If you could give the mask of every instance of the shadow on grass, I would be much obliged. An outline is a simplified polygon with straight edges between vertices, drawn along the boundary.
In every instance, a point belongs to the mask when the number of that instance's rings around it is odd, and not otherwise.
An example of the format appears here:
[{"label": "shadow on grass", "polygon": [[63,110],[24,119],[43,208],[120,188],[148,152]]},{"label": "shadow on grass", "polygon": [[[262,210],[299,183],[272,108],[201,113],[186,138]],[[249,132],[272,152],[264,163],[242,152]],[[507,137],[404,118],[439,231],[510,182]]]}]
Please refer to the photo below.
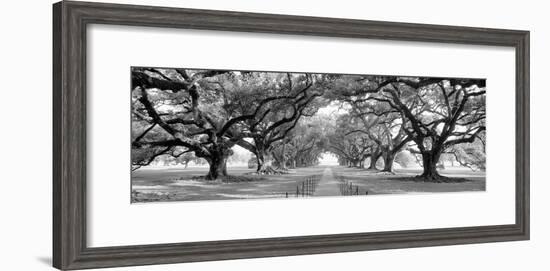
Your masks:
[{"label": "shadow on grass", "polygon": [[[218,183],[232,183],[249,182],[262,181],[266,179],[258,175],[250,175],[244,176],[246,175],[238,176],[232,175],[228,175],[226,176],[222,176],[215,180],[210,180],[206,179],[206,176],[195,176],[191,177],[192,180],[198,181],[202,181],[213,184]],[[190,178],[178,178],[180,179],[173,180],[175,181],[186,180]]]},{"label": "shadow on grass", "polygon": [[392,178],[392,180],[406,182],[411,182],[432,183],[456,183],[475,182],[472,180],[468,179],[459,177],[455,177],[439,176],[435,178],[427,178],[423,176],[400,176]]}]

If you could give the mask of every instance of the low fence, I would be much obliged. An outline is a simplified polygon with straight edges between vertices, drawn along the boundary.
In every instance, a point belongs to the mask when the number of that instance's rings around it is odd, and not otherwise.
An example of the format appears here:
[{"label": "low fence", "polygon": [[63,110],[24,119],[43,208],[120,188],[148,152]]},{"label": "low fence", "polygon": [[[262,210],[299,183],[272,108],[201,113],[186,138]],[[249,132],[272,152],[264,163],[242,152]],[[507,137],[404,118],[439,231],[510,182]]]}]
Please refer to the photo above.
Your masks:
[{"label": "low fence", "polygon": [[314,175],[306,177],[303,181],[298,183],[295,191],[290,193],[288,192],[284,193],[286,198],[293,197],[306,197],[313,196],[320,180],[321,175]]},{"label": "low fence", "polygon": [[352,181],[347,180],[342,176],[337,177],[339,180],[339,186],[341,195],[346,196],[364,195],[368,195],[369,191],[365,189],[361,189],[358,185],[354,185]]},{"label": "low fence", "polygon": [[[295,191],[291,192],[287,192],[282,195],[286,198],[295,197],[308,197],[313,196],[321,178],[321,175],[314,175],[306,177],[303,181],[297,183]],[[369,191],[367,189],[363,188],[349,180],[347,180],[342,176],[335,176],[339,182],[338,184],[341,196],[369,195]]]}]

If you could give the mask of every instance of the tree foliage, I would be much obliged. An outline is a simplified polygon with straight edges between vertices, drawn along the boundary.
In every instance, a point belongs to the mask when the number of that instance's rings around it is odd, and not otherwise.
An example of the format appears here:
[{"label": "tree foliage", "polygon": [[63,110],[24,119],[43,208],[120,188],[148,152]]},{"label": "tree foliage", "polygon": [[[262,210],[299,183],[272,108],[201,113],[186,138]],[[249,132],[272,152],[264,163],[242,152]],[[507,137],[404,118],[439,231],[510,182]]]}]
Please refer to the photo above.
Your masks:
[{"label": "tree foliage", "polygon": [[[334,153],[343,165],[362,167],[368,158],[371,162],[368,168],[375,169],[380,157],[383,162],[383,171],[392,172],[394,161],[406,166],[413,159],[410,153],[399,155],[405,148],[417,157],[424,170],[421,177],[428,181],[438,181],[442,179],[437,170],[442,155],[450,155],[461,165],[477,170],[485,170],[485,80],[479,79],[385,76],[373,76],[206,70],[144,68],[132,68],[132,164],[134,169],[151,164],[160,158],[171,161],[185,163],[194,159],[204,159],[210,167],[207,179],[214,179],[227,174],[226,163],[233,153],[232,148],[237,145],[247,150],[256,157],[258,173],[267,174],[299,166],[316,165],[323,153],[328,151]],[[338,108],[338,114],[329,116],[318,112],[323,108]]]},{"label": "tree foliage", "polygon": [[[272,73],[201,70],[132,68],[132,77],[133,129],[134,133],[132,146],[136,154],[143,153],[150,157],[159,153],[167,153],[178,147],[183,147],[209,162],[210,169],[207,179],[215,179],[222,175],[227,175],[226,164],[228,158],[232,153],[231,148],[237,144],[249,149],[255,149],[257,154],[270,144],[283,138],[301,116],[315,98],[321,96],[323,89],[316,86],[317,76],[308,75]],[[244,138],[253,138],[255,144],[251,147]],[[143,164],[151,163],[152,159],[137,159]]]}]

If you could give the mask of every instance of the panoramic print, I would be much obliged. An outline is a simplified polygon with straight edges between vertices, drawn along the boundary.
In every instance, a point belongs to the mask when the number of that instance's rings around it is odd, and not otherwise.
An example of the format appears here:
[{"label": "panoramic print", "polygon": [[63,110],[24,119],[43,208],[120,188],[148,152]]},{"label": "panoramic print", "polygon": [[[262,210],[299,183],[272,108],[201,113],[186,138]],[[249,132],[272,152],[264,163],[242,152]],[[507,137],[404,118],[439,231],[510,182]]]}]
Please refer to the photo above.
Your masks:
[{"label": "panoramic print", "polygon": [[386,194],[429,193],[485,191],[486,139],[486,80],[475,78],[445,78],[424,76],[335,74],[292,72],[278,72],[175,68],[131,67],[131,202],[139,202],[295,198],[334,196],[370,196]]}]

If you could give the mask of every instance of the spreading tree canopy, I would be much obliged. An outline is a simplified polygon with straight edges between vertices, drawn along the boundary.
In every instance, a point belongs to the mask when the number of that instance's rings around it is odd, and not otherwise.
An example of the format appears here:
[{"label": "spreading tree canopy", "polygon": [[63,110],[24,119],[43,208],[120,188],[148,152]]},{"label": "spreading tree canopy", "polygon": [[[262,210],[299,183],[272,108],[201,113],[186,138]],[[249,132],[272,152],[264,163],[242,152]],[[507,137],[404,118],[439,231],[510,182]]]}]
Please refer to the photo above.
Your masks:
[{"label": "spreading tree canopy", "polygon": [[[222,175],[227,175],[226,165],[227,159],[232,153],[231,148],[237,144],[241,144],[246,148],[252,148],[244,138],[254,138],[253,148],[259,156],[267,145],[281,139],[304,113],[311,102],[317,97],[322,95],[323,89],[316,86],[316,78],[311,75],[297,75],[274,73],[171,69],[132,68],[133,147],[136,158],[132,160],[137,164],[143,165],[151,162],[154,156],[185,148],[177,153],[192,151],[198,157],[204,158],[211,166],[206,179],[215,179]],[[146,154],[146,159],[137,157],[140,152]]]},{"label": "spreading tree canopy", "polygon": [[[481,171],[485,166],[485,79],[471,79],[420,77],[339,75],[321,74],[175,69],[134,67],[131,72],[132,94],[132,164],[134,169],[150,164],[161,156],[168,156],[176,162],[202,158],[210,165],[207,179],[214,179],[228,174],[226,164],[234,146],[239,145],[257,157],[257,173],[267,174],[298,166],[307,166],[316,164],[324,152],[329,151],[337,155],[342,164],[363,167],[364,159],[371,158],[370,168],[375,168],[380,157],[384,163],[384,171],[391,171],[395,158],[405,148],[418,155],[423,170],[421,177],[427,181],[440,181],[446,179],[439,175],[436,166],[443,154],[450,155],[462,165]],[[336,115],[319,114],[320,108],[338,109]]]}]

